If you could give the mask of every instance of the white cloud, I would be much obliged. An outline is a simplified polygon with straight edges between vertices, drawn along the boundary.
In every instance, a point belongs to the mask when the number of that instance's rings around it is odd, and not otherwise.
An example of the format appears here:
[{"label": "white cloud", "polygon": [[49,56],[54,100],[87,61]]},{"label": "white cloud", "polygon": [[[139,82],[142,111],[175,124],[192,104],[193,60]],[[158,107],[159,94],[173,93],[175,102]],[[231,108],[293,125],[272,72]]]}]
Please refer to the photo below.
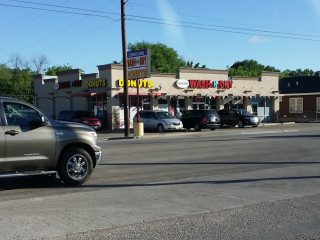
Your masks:
[{"label": "white cloud", "polygon": [[157,0],[157,4],[160,10],[161,16],[166,22],[169,25],[164,25],[165,27],[166,35],[171,39],[176,39],[179,41],[183,41],[183,35],[182,28],[178,26],[174,26],[172,25],[179,24],[179,19],[178,15],[168,0]]},{"label": "white cloud", "polygon": [[320,22],[320,1],[318,0],[310,0],[310,2],[312,6],[318,17],[318,21]]},{"label": "white cloud", "polygon": [[263,42],[267,42],[268,40],[268,38],[263,36],[256,35],[252,37],[249,39],[249,42],[254,43]]}]

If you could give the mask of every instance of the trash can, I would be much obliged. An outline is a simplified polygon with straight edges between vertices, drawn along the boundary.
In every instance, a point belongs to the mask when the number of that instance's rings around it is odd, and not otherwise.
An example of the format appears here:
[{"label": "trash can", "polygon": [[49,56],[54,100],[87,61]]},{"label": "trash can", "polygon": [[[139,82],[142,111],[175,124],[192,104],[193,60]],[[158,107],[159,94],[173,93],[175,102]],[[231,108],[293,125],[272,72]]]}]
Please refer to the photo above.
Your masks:
[{"label": "trash can", "polygon": [[143,136],[144,134],[144,124],[142,122],[136,123],[138,122],[134,122],[134,136],[139,137]]}]

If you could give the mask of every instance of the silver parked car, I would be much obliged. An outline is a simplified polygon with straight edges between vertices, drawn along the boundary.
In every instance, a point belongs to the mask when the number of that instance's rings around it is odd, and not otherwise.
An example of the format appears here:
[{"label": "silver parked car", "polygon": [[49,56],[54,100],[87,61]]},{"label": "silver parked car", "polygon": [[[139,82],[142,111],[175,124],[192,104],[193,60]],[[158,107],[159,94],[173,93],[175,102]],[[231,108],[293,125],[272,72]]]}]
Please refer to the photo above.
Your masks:
[{"label": "silver parked car", "polygon": [[[162,132],[172,130],[181,130],[183,129],[183,125],[181,121],[172,115],[168,112],[159,110],[145,110],[147,111],[142,111],[138,114],[140,114],[140,121],[144,123],[144,129],[149,130],[154,130],[160,132]],[[134,118],[134,122],[137,122],[137,114]]]}]

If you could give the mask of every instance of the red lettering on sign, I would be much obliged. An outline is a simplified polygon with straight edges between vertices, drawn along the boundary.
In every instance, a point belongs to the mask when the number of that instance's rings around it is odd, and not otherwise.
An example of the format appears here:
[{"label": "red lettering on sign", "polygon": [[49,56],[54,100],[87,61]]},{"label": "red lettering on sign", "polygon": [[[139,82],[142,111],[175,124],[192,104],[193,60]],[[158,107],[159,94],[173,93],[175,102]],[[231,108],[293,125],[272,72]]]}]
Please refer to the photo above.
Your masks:
[{"label": "red lettering on sign", "polygon": [[195,80],[189,80],[190,88],[196,88],[196,83],[198,82]]},{"label": "red lettering on sign", "polygon": [[140,57],[140,65],[146,65],[146,57]]},{"label": "red lettering on sign", "polygon": [[219,81],[219,88],[223,88],[221,89],[225,88],[224,83],[224,81]]}]

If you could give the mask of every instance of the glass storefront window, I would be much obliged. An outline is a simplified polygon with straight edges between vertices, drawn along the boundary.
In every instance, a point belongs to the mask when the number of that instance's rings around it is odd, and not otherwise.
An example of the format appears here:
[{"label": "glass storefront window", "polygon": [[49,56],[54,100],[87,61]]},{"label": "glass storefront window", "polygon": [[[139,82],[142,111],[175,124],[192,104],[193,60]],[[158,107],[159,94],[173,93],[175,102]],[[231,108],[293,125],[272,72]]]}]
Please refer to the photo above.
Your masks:
[{"label": "glass storefront window", "polygon": [[107,125],[107,96],[105,95],[97,95],[99,96],[94,96],[90,97],[90,107],[91,113],[92,115],[97,117],[101,120],[102,124],[102,126],[104,129]]}]

